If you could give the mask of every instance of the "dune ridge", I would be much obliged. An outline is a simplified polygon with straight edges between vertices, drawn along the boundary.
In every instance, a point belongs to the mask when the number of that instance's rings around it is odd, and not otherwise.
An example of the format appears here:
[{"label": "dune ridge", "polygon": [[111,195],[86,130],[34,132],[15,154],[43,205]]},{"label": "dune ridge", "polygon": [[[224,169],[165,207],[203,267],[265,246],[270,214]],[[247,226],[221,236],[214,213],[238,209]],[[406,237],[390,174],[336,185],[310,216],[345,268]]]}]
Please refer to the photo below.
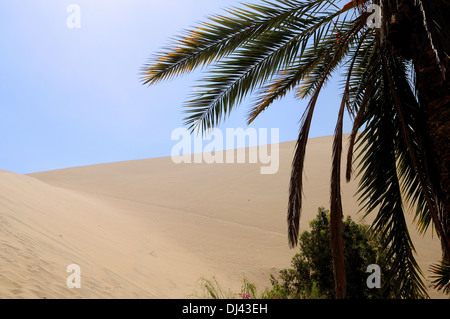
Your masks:
[{"label": "dune ridge", "polygon": [[[280,143],[280,171],[273,175],[260,175],[260,164],[174,164],[170,158],[161,158],[104,164],[23,175],[0,171],[0,298],[187,298],[196,292],[199,279],[216,277],[224,286],[238,292],[244,275],[261,289],[269,285],[269,274],[289,266],[295,251],[288,249],[286,229],[286,213],[291,163],[295,142]],[[305,230],[320,206],[328,207],[331,148],[332,137],[312,138],[308,146],[305,170],[305,200],[300,229]],[[429,235],[421,236],[412,228],[411,233],[418,252],[418,261],[424,271],[440,257],[439,241]],[[355,197],[356,182],[342,184],[344,212],[355,220],[360,221]],[[81,267],[81,289],[69,289],[65,283],[69,274],[65,267],[75,263]],[[432,298],[442,298],[440,294],[430,290]]]}]

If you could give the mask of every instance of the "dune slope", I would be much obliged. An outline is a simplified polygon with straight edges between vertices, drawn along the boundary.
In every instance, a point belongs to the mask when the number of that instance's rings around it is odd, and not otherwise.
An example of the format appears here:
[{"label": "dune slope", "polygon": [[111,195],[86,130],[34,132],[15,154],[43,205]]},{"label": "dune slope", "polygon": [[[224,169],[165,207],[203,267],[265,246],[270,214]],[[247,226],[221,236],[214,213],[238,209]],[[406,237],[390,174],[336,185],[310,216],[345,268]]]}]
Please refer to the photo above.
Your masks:
[{"label": "dune slope", "polygon": [[[1,171],[0,176],[0,298],[186,298],[198,290],[198,280],[202,277],[210,278],[214,276],[226,287],[238,292],[244,275],[261,288],[269,286],[269,274],[288,266],[295,251],[288,249],[286,230],[286,209],[290,172],[294,143],[281,143],[280,148],[280,170],[275,175],[260,175],[260,164],[175,164],[169,157],[98,165],[31,174],[27,176]],[[306,229],[310,220],[315,217],[318,206],[328,207],[331,148],[331,137],[310,139],[305,169],[306,176],[304,209],[301,221],[302,230]],[[419,236],[412,227],[411,232],[418,251],[418,260],[424,270],[440,257],[439,242],[429,236]],[[357,183],[343,184],[344,208],[346,214],[359,221],[354,195]],[[81,272],[81,289],[69,289],[65,283],[70,273],[65,270],[71,264],[79,265]],[[431,292],[433,298],[442,297],[439,293]]]}]

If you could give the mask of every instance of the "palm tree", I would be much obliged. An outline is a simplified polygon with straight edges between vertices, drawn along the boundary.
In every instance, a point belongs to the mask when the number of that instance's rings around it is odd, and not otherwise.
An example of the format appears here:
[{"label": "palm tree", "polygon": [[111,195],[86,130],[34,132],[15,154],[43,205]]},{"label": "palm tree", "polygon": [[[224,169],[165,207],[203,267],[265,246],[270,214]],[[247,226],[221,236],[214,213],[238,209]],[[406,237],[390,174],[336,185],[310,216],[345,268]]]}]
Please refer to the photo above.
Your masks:
[{"label": "palm tree", "polygon": [[[345,276],[342,233],[342,210],[340,188],[344,113],[348,113],[354,122],[349,141],[346,176],[348,182],[352,177],[352,164],[357,161],[360,179],[358,191],[360,205],[365,214],[376,213],[372,228],[383,237],[387,256],[396,259],[385,281],[395,282],[395,295],[406,298],[419,298],[428,296],[422,280],[423,275],[414,257],[414,247],[408,231],[405,215],[409,208],[413,208],[417,224],[422,232],[428,231],[430,224],[440,238],[443,255],[441,271],[450,260],[450,170],[449,43],[447,39],[450,29],[448,16],[450,5],[448,0],[437,1],[405,0],[351,1],[344,5],[340,1],[326,0],[264,0],[257,4],[250,4],[227,10],[227,15],[214,16],[197,28],[175,39],[174,47],[161,52],[144,67],[142,78],[144,84],[150,85],[210,65],[209,72],[187,104],[185,123],[191,130],[204,133],[218,125],[247,94],[256,92],[258,100],[248,113],[249,124],[275,101],[294,91],[299,99],[308,99],[302,119],[292,167],[288,205],[288,237],[291,248],[297,245],[302,204],[302,178],[305,154],[309,131],[319,94],[333,75],[343,74],[342,103],[336,106],[337,120],[333,146],[330,203],[332,247],[337,298],[345,298]],[[438,285],[449,285],[441,280]]]}]

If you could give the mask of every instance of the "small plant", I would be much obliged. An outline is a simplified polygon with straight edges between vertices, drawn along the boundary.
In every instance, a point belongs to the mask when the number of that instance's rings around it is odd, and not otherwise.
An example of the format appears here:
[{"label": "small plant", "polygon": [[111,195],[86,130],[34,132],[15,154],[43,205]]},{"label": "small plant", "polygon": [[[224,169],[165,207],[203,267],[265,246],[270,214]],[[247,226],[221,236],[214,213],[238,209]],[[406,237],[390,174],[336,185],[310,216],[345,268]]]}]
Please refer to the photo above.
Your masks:
[{"label": "small plant", "polygon": [[243,299],[252,299],[250,295],[243,293],[239,293],[239,294],[242,298]]},{"label": "small plant", "polygon": [[200,278],[201,294],[196,293],[192,296],[196,298],[207,299],[242,299],[246,300],[255,299],[282,299],[282,295],[276,295],[274,292],[267,289],[261,294],[258,294],[257,289],[255,284],[250,282],[246,277],[244,277],[240,293],[233,293],[230,289],[224,290],[215,277],[211,279]]},{"label": "small plant", "polygon": [[224,290],[218,282],[214,276],[212,279],[201,278],[200,280],[201,294],[194,293],[193,297],[203,299],[235,299],[237,295],[229,290]]},{"label": "small plant", "polygon": [[239,294],[242,298],[243,299],[257,299],[257,292],[256,285],[248,281],[248,280],[245,276],[243,279],[243,283],[241,289],[241,293]]}]

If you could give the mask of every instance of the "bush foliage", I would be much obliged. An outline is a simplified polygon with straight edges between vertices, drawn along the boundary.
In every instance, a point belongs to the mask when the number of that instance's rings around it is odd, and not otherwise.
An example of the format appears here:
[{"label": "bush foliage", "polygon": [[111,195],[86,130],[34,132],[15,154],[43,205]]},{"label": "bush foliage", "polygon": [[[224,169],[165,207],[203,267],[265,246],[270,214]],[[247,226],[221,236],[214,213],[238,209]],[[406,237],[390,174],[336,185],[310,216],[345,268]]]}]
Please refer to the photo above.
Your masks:
[{"label": "bush foliage", "polygon": [[[280,271],[279,278],[271,277],[272,289],[266,293],[268,298],[309,298],[314,299],[327,298],[334,298],[335,294],[332,258],[330,243],[329,212],[322,207],[318,209],[317,217],[310,222],[311,231],[304,231],[299,237],[299,252],[293,258],[291,263],[292,268]],[[386,273],[389,264],[382,255],[378,239],[370,231],[369,226],[357,224],[349,216],[343,223],[343,233],[345,245],[345,254],[347,285],[347,298],[360,298],[369,299],[390,297],[389,283],[382,284],[382,289],[370,289],[367,285],[367,278],[372,274],[366,272],[369,265],[376,264],[381,267],[381,274]]]}]

